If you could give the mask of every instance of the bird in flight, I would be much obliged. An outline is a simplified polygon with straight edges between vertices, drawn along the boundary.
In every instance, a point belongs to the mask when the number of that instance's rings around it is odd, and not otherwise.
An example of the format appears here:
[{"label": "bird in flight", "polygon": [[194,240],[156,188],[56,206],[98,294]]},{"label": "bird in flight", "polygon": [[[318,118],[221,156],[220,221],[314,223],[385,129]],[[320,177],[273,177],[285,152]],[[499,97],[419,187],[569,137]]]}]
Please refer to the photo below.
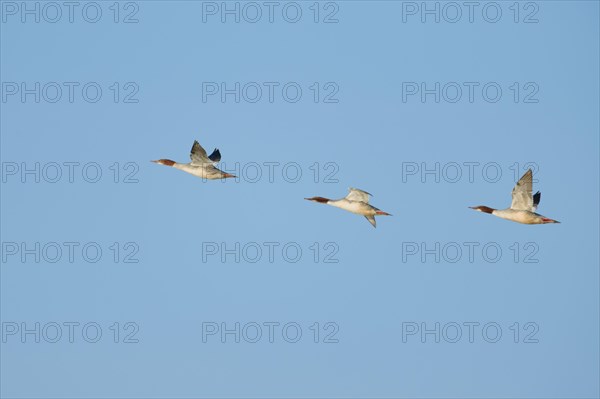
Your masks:
[{"label": "bird in flight", "polygon": [[541,194],[538,190],[537,194],[532,195],[532,171],[530,168],[516,184],[512,191],[512,202],[510,208],[498,210],[485,206],[469,207],[477,211],[491,214],[504,219],[524,224],[536,224],[561,223],[536,213],[535,212],[541,199]]},{"label": "bird in flight", "polygon": [[195,176],[210,180],[231,178],[235,178],[237,176],[221,171],[213,165],[221,160],[221,155],[219,150],[215,149],[209,157],[204,148],[200,145],[198,141],[195,140],[190,153],[191,163],[181,163],[175,162],[169,159],[160,159],[151,162],[173,167]]},{"label": "bird in flight", "polygon": [[370,222],[373,227],[376,227],[375,215],[382,215],[391,216],[391,214],[384,212],[369,204],[369,196],[373,196],[371,194],[362,190],[354,188],[349,188],[349,193],[346,197],[336,200],[320,197],[304,198],[307,200],[329,205],[360,215],[362,215]]}]

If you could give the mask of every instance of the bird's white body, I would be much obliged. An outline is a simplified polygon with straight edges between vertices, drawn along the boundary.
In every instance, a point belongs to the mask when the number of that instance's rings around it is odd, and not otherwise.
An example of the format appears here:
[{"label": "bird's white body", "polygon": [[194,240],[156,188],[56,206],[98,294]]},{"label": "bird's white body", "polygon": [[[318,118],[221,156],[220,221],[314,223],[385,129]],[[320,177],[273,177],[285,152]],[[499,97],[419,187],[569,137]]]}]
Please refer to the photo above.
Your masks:
[{"label": "bird's white body", "polygon": [[376,215],[377,208],[374,207],[367,203],[362,202],[358,201],[350,201],[344,198],[337,200],[328,200],[327,204],[350,212],[356,214],[364,216],[372,216]]},{"label": "bird's white body", "polygon": [[201,178],[210,180],[221,179],[225,178],[226,173],[218,169],[211,164],[200,165],[196,165],[192,163],[187,163],[185,164],[176,162],[176,163],[172,165],[175,168],[181,170],[185,172]]},{"label": "bird's white body", "polygon": [[504,219],[524,224],[541,224],[548,223],[549,219],[545,217],[534,212],[523,210],[516,210],[509,208],[505,209],[499,210],[494,210],[492,214],[503,219]]}]

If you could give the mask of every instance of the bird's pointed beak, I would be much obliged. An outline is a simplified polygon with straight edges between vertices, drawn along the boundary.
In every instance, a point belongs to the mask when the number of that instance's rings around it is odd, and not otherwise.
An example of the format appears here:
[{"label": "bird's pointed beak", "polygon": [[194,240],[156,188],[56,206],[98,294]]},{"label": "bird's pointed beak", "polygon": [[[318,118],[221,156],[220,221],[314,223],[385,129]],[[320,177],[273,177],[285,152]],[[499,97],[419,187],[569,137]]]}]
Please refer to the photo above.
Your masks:
[{"label": "bird's pointed beak", "polygon": [[391,216],[392,216],[392,214],[382,211],[376,211],[376,215]]}]

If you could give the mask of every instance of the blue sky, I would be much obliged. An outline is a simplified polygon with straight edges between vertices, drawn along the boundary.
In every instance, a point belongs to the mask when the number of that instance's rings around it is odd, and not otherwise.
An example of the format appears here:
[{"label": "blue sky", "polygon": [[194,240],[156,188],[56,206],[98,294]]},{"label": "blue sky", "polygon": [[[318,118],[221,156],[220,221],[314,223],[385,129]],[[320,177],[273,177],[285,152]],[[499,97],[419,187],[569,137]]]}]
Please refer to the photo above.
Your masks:
[{"label": "blue sky", "polygon": [[[78,4],[71,23],[67,7],[57,11],[39,2],[40,23],[18,3],[2,1],[0,154],[2,159],[1,396],[10,398],[189,397],[599,397],[599,348],[599,197],[599,10],[597,1],[565,1],[478,3],[471,23],[465,6],[457,23],[446,3],[428,2],[432,10],[438,4],[441,19],[422,13],[421,2],[347,1],[318,4],[318,16],[313,2],[277,3],[270,23],[268,7],[260,4],[261,18],[253,24],[254,10],[239,2],[240,22],[222,11],[222,2],[120,2],[118,16],[112,2]],[[535,189],[543,193],[539,212],[563,223],[528,227],[471,211],[467,206],[507,207],[514,183],[530,164],[535,168]],[[225,166],[241,179],[208,182],[148,161],[164,157],[185,163],[195,138],[209,151],[218,146]],[[344,197],[350,185],[373,193],[372,204],[395,216],[379,218],[374,230],[364,218],[303,200],[307,196]],[[220,97],[222,85],[234,90],[238,82],[240,92]],[[412,95],[406,90],[424,87],[434,93]],[[239,322],[239,334],[220,335],[222,328],[235,329]],[[438,335],[420,333],[439,324]],[[257,324],[263,334],[252,342]],[[453,344],[457,325],[463,335]],[[439,175],[421,173],[438,168]],[[292,102],[298,86],[303,93]],[[258,86],[263,95],[254,103]],[[463,95],[455,102],[457,86]]]}]

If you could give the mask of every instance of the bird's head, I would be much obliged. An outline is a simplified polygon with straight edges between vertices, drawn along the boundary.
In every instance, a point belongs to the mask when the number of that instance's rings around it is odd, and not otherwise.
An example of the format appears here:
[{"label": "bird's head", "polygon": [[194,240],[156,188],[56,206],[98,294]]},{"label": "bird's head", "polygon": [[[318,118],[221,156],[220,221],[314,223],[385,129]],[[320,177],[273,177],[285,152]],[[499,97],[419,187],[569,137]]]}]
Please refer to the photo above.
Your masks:
[{"label": "bird's head", "polygon": [[315,202],[322,203],[326,203],[331,200],[330,199],[322,197],[320,197],[316,196],[318,197],[305,198],[305,200],[313,201]]},{"label": "bird's head", "polygon": [[490,213],[491,214],[494,210],[495,209],[485,206],[475,206],[473,207],[469,207],[470,209],[474,209],[474,210],[486,213]]}]

